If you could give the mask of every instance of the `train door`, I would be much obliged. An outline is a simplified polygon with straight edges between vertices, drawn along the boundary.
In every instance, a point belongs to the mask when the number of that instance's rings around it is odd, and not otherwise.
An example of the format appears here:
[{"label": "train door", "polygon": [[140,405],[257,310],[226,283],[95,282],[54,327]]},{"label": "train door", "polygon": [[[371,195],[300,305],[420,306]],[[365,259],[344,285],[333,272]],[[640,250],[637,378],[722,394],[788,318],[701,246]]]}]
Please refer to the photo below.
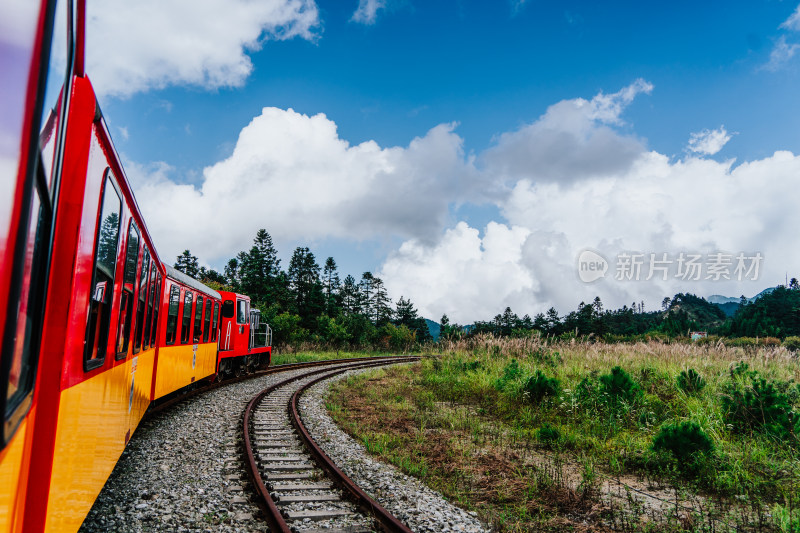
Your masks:
[{"label": "train door", "polygon": [[[0,158],[0,344],[0,479],[0,532],[21,530],[36,408],[35,396],[37,367],[52,233],[58,190],[59,164],[51,165],[62,142],[63,123],[60,102],[68,98],[68,93],[59,96],[57,88],[64,82],[69,62],[69,47],[54,46],[61,54],[51,51],[55,4],[44,0],[24,9],[13,3],[0,3],[0,19],[6,22],[0,35]],[[40,139],[43,118],[53,106],[53,117],[46,122]],[[70,12],[64,9],[62,20]]]}]

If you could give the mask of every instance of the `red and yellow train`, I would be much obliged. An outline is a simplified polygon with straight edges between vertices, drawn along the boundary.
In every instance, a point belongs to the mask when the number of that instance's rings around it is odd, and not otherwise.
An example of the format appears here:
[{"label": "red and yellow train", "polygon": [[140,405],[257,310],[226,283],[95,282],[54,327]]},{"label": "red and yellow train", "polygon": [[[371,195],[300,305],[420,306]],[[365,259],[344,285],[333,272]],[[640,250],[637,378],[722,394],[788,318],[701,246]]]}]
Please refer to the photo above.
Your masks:
[{"label": "red and yellow train", "polygon": [[[243,372],[268,363],[271,353],[269,331],[245,295],[217,291],[161,262],[124,172],[91,83],[84,70],[85,0],[44,0],[24,13],[10,12],[17,6],[0,7],[0,17],[15,17],[16,34],[0,37],[0,92],[3,102],[0,117],[0,337],[3,343],[0,364],[0,411],[4,418],[0,435],[0,532],[77,531],[150,404],[200,381]],[[63,29],[65,42],[53,42]]]}]

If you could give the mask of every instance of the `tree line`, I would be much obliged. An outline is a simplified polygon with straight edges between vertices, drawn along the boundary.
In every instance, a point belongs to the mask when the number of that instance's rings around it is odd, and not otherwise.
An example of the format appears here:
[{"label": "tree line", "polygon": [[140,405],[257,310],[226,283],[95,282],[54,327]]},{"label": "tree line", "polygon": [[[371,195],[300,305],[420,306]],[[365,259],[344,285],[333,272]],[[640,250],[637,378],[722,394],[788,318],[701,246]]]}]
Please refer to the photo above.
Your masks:
[{"label": "tree line", "polygon": [[308,247],[297,247],[292,254],[287,270],[283,270],[271,237],[265,229],[259,229],[249,251],[243,251],[227,262],[222,273],[199,266],[197,257],[187,250],[177,257],[175,268],[215,289],[238,292],[250,296],[253,307],[262,311],[262,317],[273,329],[273,345],[278,346],[295,345],[307,341],[337,349],[348,348],[409,349],[417,343],[423,343],[431,340],[426,321],[422,318],[410,300],[403,297],[393,303],[382,279],[369,272],[364,272],[358,280],[349,273],[342,281],[334,258],[329,256],[321,267]]}]

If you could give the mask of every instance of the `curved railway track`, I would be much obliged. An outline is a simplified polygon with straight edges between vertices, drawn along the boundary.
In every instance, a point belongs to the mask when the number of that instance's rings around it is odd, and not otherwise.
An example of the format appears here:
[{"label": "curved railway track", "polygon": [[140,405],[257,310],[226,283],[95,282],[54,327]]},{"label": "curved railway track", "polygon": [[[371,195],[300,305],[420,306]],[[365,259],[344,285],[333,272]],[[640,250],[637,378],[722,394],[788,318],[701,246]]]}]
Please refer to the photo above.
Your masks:
[{"label": "curved railway track", "polygon": [[313,524],[325,525],[325,531],[336,531],[352,533],[379,529],[384,531],[410,533],[409,529],[364,492],[337,467],[315,443],[304,426],[298,412],[298,400],[303,391],[320,381],[353,369],[366,368],[418,360],[418,357],[393,358],[336,364],[334,368],[315,369],[298,376],[294,376],[268,387],[252,399],[245,410],[242,423],[245,459],[250,479],[258,494],[271,531],[286,533],[293,531],[320,531]]}]

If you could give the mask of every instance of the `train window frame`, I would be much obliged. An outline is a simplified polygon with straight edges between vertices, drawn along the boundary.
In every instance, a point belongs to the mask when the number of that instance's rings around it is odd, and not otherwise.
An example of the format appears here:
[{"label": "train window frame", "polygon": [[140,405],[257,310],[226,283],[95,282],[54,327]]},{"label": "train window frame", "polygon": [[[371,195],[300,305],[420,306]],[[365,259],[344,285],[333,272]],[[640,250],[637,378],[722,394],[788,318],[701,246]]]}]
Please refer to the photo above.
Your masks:
[{"label": "train window frame", "polygon": [[212,327],[211,340],[216,341],[218,336],[219,318],[219,312],[220,302],[214,302],[214,307]]},{"label": "train window frame", "polygon": [[192,344],[199,344],[202,338],[203,318],[204,297],[199,293],[196,298],[196,302],[194,308],[194,320],[192,334]]},{"label": "train window frame", "polygon": [[[249,323],[249,306],[247,300],[243,299],[237,299],[236,304],[236,321],[237,325],[245,325]],[[240,320],[241,317],[243,317],[241,321]]]},{"label": "train window frame", "polygon": [[222,318],[234,318],[236,314],[236,309],[235,304],[233,300],[224,300],[222,307]]},{"label": "train window frame", "polygon": [[147,307],[147,283],[151,266],[150,254],[149,249],[145,243],[142,243],[142,258],[139,267],[138,282],[139,280],[136,298],[137,302],[136,311],[134,315],[134,323],[132,328],[134,332],[133,337],[133,345],[132,350],[133,354],[137,354],[142,348],[142,338]]},{"label": "train window frame", "polygon": [[208,344],[211,330],[211,323],[212,309],[214,306],[214,301],[209,298],[205,306],[204,315],[204,319],[202,342]]},{"label": "train window frame", "polygon": [[158,317],[160,312],[161,296],[161,288],[162,278],[160,272],[159,273],[156,268],[156,276],[155,291],[152,324],[152,329],[150,339],[150,347],[156,347],[157,343],[158,321]]},{"label": "train window frame", "polygon": [[[124,267],[121,291],[118,309],[118,321],[115,360],[121,360],[127,357],[130,345],[132,324],[136,311],[137,272],[140,259],[142,245],[141,234],[135,221],[132,217],[129,222],[129,228],[125,245]],[[135,235],[135,251],[131,246]]]},{"label": "train window frame", "polygon": [[[107,353],[109,338],[111,334],[111,315],[116,277],[118,267],[123,201],[121,192],[111,169],[107,167],[101,190],[97,216],[93,255],[92,280],[90,287],[89,304],[87,310],[87,324],[85,332],[84,371],[88,372],[104,365]],[[111,216],[111,211],[107,217],[103,216],[106,203],[106,195],[109,191],[115,195],[118,202],[116,236],[116,241],[112,255],[107,258],[112,260],[110,264],[114,267],[113,271],[103,268],[107,272],[101,272],[107,279],[102,287],[98,287],[97,276],[101,267],[98,263],[98,258],[102,248],[101,237],[104,220]],[[100,325],[93,327],[95,314],[93,307],[95,302],[104,300],[108,298],[107,312],[100,317]],[[89,356],[96,353],[95,357]],[[113,251],[109,248],[107,252]]]},{"label": "train window frame", "polygon": [[[176,344],[180,309],[181,292],[181,288],[173,283],[170,287],[168,308],[167,313],[165,340],[165,345],[172,345]],[[174,318],[174,321],[171,322],[170,318]]]},{"label": "train window frame", "polygon": [[142,340],[142,349],[147,350],[151,345],[151,330],[153,325],[152,321],[156,295],[155,284],[157,269],[154,259],[151,259],[151,263],[150,272],[148,277],[146,286],[147,298],[147,308],[144,321],[144,328]]},{"label": "train window frame", "polygon": [[[182,301],[181,323],[180,326],[180,344],[183,345],[188,344],[192,337],[192,311],[194,300],[194,296],[192,292],[187,290],[184,294]],[[189,306],[187,310],[186,306],[187,302]]]}]

